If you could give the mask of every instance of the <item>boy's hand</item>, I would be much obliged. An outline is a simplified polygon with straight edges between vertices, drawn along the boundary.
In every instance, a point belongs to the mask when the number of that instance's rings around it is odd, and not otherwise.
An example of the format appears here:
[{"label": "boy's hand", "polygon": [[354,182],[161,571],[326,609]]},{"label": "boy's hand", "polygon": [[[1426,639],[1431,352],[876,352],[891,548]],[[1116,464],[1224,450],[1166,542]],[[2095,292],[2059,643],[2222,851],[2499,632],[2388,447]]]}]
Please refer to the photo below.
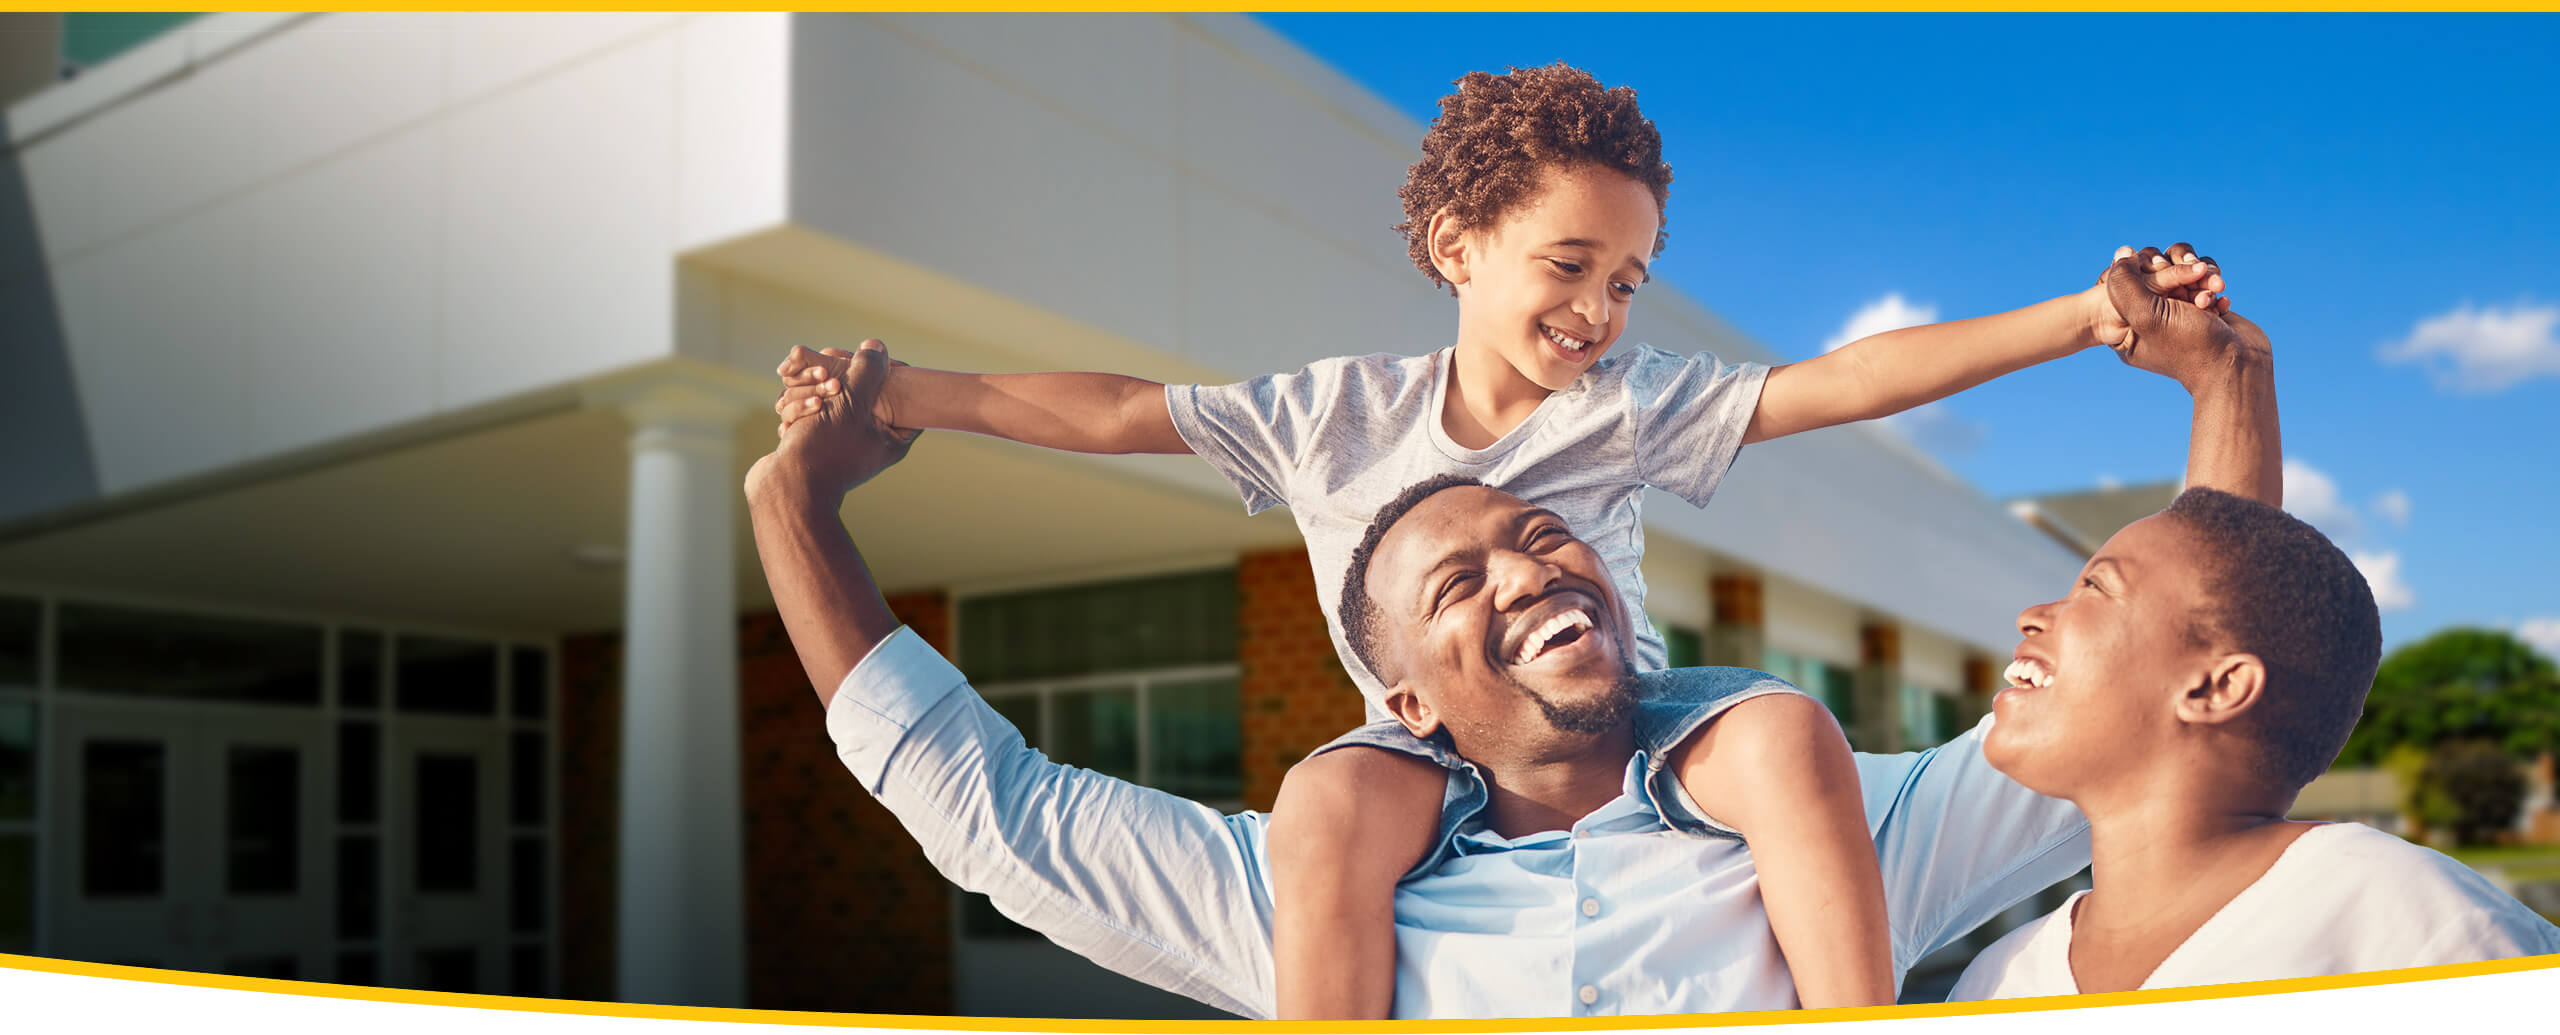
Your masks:
[{"label": "boy's hand", "polygon": [[[785,385],[774,406],[781,423],[776,430],[778,435],[784,434],[793,423],[815,414],[826,400],[841,394],[856,355],[835,347],[815,351],[795,346],[776,370]],[[895,376],[895,369],[906,365],[889,359],[883,383],[873,404],[873,413],[882,427],[898,428],[892,417],[886,380]],[[861,345],[867,350],[876,346],[886,350],[877,339],[868,339]]]},{"label": "boy's hand", "polygon": [[823,357],[843,370],[839,382],[848,389],[819,399],[797,431],[785,426],[780,447],[750,472],[751,494],[757,485],[788,474],[829,499],[837,499],[902,458],[920,432],[899,430],[876,417],[878,397],[883,393],[891,363],[883,345],[876,340],[865,340],[856,354],[833,350],[837,355]]}]

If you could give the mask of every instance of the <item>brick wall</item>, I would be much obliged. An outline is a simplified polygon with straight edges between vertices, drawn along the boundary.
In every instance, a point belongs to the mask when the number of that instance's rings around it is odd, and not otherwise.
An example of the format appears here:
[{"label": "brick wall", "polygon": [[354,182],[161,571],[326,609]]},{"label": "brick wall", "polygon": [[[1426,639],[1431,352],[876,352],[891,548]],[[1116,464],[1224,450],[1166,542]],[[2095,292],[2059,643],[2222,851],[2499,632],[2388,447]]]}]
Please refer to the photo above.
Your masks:
[{"label": "brick wall", "polygon": [[1302,548],[1243,554],[1238,561],[1240,702],[1246,807],[1270,810],[1285,772],[1308,752],[1365,721],[1360,695],[1344,670],[1331,642],[1306,552]]},{"label": "brick wall", "polygon": [[[948,889],[898,823],[840,766],[823,727],[823,714],[777,615],[767,612],[742,616],[739,628],[742,779],[750,1006],[755,1008],[882,1013],[949,1013],[954,1000]],[[563,871],[562,943],[565,996],[613,999],[614,872],[619,749],[621,648],[618,633],[568,637],[562,645]],[[949,649],[950,607],[939,593],[892,597],[892,610],[937,649]]]}]

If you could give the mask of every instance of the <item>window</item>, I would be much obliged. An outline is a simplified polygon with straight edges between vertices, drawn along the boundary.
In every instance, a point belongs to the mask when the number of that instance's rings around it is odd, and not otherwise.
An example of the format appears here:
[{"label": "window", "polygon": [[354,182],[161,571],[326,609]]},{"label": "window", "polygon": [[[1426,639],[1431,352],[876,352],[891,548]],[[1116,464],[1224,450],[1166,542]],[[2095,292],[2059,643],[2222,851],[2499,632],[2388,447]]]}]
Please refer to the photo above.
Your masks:
[{"label": "window", "polygon": [[[1147,578],[962,600],[958,609],[961,664],[992,708],[1021,730],[1026,742],[1055,761],[1184,796],[1222,810],[1240,808],[1243,790],[1236,596],[1232,570]],[[1001,916],[982,895],[962,896],[961,927],[964,936],[987,938],[1034,937]]]},{"label": "window", "polygon": [[1762,669],[1794,684],[1829,707],[1843,728],[1854,728],[1856,714],[1853,671],[1847,667],[1769,647],[1763,651]]},{"label": "window", "polygon": [[1956,703],[1955,698],[1924,687],[1907,685],[1901,689],[1903,744],[1904,750],[1919,750],[1941,744],[1954,734],[1956,722]]},{"label": "window", "polygon": [[101,64],[198,17],[193,13],[98,12],[94,13],[66,13],[61,16],[61,64],[65,79]]},{"label": "window", "polygon": [[1703,637],[1698,631],[1686,627],[1664,623],[1647,616],[1656,632],[1664,641],[1667,651],[1666,667],[1673,668],[1695,667],[1704,664]]}]

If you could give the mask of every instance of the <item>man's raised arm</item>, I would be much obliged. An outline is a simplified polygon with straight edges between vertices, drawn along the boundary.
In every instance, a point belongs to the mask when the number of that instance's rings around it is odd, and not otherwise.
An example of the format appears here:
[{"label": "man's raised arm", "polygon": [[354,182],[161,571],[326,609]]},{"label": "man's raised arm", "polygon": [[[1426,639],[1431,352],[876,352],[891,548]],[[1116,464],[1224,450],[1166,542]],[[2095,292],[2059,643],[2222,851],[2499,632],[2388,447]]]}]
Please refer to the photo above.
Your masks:
[{"label": "man's raised arm", "polygon": [[1273,1005],[1269,902],[1258,816],[1224,817],[1194,802],[1050,761],[970,690],[962,674],[893,618],[837,516],[848,492],[900,459],[912,440],[878,423],[872,403],[888,366],[884,351],[866,346],[822,411],[787,428],[781,446],[750,469],[747,490],[759,554],[786,628],[821,701],[842,763],[903,825],[938,871],[964,889],[987,894],[1001,912],[1108,969],[1246,1016],[1269,1016]]}]

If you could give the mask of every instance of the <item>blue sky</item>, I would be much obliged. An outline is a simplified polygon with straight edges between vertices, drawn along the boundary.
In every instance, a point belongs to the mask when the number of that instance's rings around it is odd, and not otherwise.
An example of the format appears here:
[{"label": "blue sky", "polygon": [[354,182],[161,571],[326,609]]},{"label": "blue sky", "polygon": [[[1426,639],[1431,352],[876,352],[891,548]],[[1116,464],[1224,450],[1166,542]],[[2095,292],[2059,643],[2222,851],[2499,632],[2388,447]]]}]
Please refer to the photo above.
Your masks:
[{"label": "blue sky", "polygon": [[[1462,72],[1564,60],[1639,91],[1675,169],[1667,249],[1656,270],[1785,356],[1807,357],[1854,326],[1981,315],[2027,304],[2087,285],[2115,245],[2191,241],[2225,265],[2235,306],[2267,328],[2276,346],[2291,509],[2326,530],[2367,568],[2393,645],[2453,624],[2506,624],[2560,655],[2560,648],[2560,251],[2560,16],[1755,16],[1703,15],[1283,15],[1264,21],[1420,121]],[[1952,468],[1995,496],[2177,478],[2184,462],[2185,397],[2176,387],[2094,351],[1977,388],[1902,426]]]}]

